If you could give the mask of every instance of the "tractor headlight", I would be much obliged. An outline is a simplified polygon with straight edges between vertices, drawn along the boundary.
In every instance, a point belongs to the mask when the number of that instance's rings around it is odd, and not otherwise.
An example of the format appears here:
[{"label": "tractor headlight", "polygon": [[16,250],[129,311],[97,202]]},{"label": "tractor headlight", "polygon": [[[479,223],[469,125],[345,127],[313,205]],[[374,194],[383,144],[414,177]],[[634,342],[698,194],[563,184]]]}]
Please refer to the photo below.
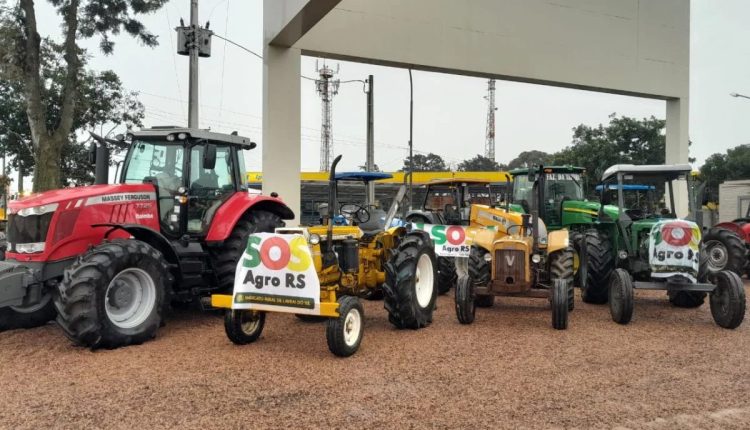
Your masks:
[{"label": "tractor headlight", "polygon": [[23,217],[33,215],[41,215],[56,211],[58,207],[58,203],[52,203],[54,204],[43,205],[34,207],[26,208],[18,210],[17,215]]},{"label": "tractor headlight", "polygon": [[492,260],[492,256],[491,253],[488,253],[484,254],[484,259],[485,261],[489,262]]},{"label": "tractor headlight", "polygon": [[319,244],[321,239],[319,234],[311,234],[309,237],[309,244],[314,245],[315,245]]},{"label": "tractor headlight", "polygon": [[541,255],[539,254],[533,254],[531,258],[532,262],[536,264],[540,263],[541,261]]},{"label": "tractor headlight", "polygon": [[45,242],[39,242],[37,243],[32,243],[16,244],[15,247],[16,252],[24,254],[41,253],[45,250]]},{"label": "tractor headlight", "polygon": [[628,258],[628,252],[624,250],[620,250],[622,251],[619,251],[618,256],[620,259],[624,260]]}]

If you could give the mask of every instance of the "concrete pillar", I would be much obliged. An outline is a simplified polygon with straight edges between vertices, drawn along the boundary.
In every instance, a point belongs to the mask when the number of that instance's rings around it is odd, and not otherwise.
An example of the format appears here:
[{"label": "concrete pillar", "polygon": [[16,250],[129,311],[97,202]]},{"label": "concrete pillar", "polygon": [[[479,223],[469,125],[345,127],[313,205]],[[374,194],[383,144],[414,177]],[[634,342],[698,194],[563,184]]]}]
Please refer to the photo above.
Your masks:
[{"label": "concrete pillar", "polygon": [[262,149],[263,193],[268,194],[275,191],[295,213],[295,220],[286,221],[288,227],[299,225],[300,215],[300,198],[301,186],[300,182],[301,160],[301,95],[300,88],[301,54],[299,49],[278,47],[266,45],[264,52],[263,89],[263,145]]},{"label": "concrete pillar", "polygon": [[[666,114],[666,164],[675,164],[688,163],[689,153],[689,98],[667,99]],[[683,217],[688,216],[688,193],[685,183],[679,182],[675,182],[675,203],[678,216]]]}]

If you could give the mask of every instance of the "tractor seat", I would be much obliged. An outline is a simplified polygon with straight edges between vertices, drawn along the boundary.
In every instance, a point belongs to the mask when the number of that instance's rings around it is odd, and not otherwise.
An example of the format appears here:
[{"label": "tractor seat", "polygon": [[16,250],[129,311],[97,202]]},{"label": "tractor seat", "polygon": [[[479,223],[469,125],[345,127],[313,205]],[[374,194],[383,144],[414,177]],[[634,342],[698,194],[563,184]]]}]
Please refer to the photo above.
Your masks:
[{"label": "tractor seat", "polygon": [[377,234],[385,230],[385,219],[387,214],[384,210],[380,209],[372,209],[368,212],[370,213],[370,217],[368,221],[364,223],[358,225],[365,235],[369,236]]}]

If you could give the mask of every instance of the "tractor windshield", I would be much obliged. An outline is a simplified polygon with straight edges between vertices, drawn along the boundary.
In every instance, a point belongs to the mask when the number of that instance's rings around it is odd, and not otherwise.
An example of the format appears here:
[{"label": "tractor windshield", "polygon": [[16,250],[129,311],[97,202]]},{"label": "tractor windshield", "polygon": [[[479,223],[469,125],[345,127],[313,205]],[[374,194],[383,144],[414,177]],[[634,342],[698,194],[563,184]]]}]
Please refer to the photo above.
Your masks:
[{"label": "tractor windshield", "polygon": [[559,202],[565,200],[583,200],[583,193],[581,183],[581,175],[577,173],[547,173],[545,185],[545,195],[547,199]]},{"label": "tractor windshield", "polygon": [[182,144],[172,144],[162,141],[147,141],[135,140],[131,146],[123,174],[123,183],[143,183],[144,179],[151,177],[157,179],[161,185],[176,189],[182,184],[183,172],[183,161],[184,149]]},{"label": "tractor windshield", "polygon": [[522,174],[520,175],[516,175],[513,179],[513,196],[512,201],[523,206],[525,210],[534,202],[533,191],[533,182],[528,180],[528,175]]}]

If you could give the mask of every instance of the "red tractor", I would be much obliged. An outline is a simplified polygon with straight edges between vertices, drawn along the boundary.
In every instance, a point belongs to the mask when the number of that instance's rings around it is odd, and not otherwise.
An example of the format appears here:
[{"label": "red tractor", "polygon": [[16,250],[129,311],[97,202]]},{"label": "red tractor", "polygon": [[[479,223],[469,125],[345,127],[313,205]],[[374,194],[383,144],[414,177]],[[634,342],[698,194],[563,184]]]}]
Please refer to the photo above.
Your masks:
[{"label": "red tractor", "polygon": [[129,147],[118,184],[85,186],[44,192],[10,204],[9,210],[5,261],[0,262],[0,330],[39,326],[55,318],[67,336],[77,344],[93,348],[112,348],[141,343],[154,337],[163,320],[164,306],[176,301],[187,302],[219,292],[232,290],[236,265],[244,250],[247,236],[255,232],[271,232],[285,220],[294,218],[293,212],[278,198],[250,194],[244,183],[244,152],[257,146],[247,138],[193,129],[170,127],[157,127],[132,133],[120,143]]},{"label": "red tractor", "polygon": [[732,271],[742,276],[743,272],[750,276],[750,207],[749,205],[745,216],[732,221],[719,223],[710,229],[703,237],[703,242],[706,247],[708,258],[708,267],[713,273],[724,269]]}]

